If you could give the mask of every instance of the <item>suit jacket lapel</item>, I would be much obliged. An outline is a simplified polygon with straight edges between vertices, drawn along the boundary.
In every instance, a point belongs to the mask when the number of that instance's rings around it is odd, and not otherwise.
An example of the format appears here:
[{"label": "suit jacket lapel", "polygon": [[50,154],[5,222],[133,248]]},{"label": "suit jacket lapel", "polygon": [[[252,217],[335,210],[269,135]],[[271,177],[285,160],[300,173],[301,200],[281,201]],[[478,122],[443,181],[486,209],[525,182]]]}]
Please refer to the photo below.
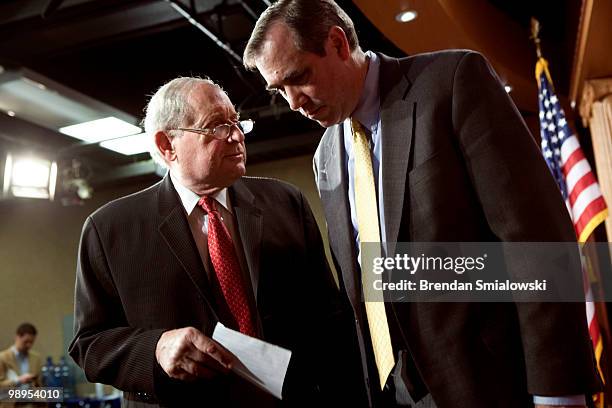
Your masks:
[{"label": "suit jacket lapel", "polygon": [[350,300],[354,305],[360,301],[361,286],[359,280],[359,275],[355,272],[357,263],[355,246],[353,236],[348,199],[348,184],[346,172],[346,160],[344,148],[344,138],[341,124],[328,129],[323,137],[319,151],[325,152],[324,161],[317,169],[317,183],[327,221],[327,225],[330,238],[330,245],[340,267],[344,285]]},{"label": "suit jacket lapel", "polygon": [[387,256],[393,256],[395,251],[395,243],[398,238],[399,228],[404,211],[410,211],[404,207],[404,200],[406,192],[406,181],[408,168],[413,146],[414,133],[413,129],[416,110],[416,101],[412,104],[406,102],[412,83],[401,66],[399,60],[381,55],[380,78],[381,116],[382,165],[385,225],[387,246]]},{"label": "suit jacket lapel", "polygon": [[[381,60],[380,77],[382,160],[383,185],[386,238],[388,242],[396,242],[398,238],[399,228],[403,213],[407,171],[413,145],[412,140],[414,136],[413,127],[416,101],[412,107],[405,102],[412,83],[398,60],[379,54]],[[321,154],[322,161],[317,162],[317,183],[326,216],[330,238],[330,244],[337,261],[342,269],[343,282],[352,304],[360,301],[360,277],[354,272],[357,268],[356,250],[353,237],[348,199],[348,186],[342,124],[327,129],[318,150]],[[394,253],[395,247],[392,245],[387,247],[388,256]]]},{"label": "suit jacket lapel", "polygon": [[230,195],[245,256],[255,297],[256,303],[258,303],[258,287],[260,272],[260,252],[263,236],[263,215],[260,209],[255,206],[253,194],[241,180],[237,180],[229,189]]},{"label": "suit jacket lapel", "polygon": [[162,181],[158,192],[159,214],[162,220],[159,225],[158,229],[172,253],[194,284],[199,292],[205,300],[214,316],[218,317],[210,301],[212,296],[204,268],[191,232],[184,209],[172,184],[168,173]]},{"label": "suit jacket lapel", "polygon": [[21,368],[17,361],[16,357],[11,347],[6,352],[7,357],[8,357],[7,361],[7,365],[8,369],[13,370],[17,375],[21,375],[25,373],[21,373]]}]

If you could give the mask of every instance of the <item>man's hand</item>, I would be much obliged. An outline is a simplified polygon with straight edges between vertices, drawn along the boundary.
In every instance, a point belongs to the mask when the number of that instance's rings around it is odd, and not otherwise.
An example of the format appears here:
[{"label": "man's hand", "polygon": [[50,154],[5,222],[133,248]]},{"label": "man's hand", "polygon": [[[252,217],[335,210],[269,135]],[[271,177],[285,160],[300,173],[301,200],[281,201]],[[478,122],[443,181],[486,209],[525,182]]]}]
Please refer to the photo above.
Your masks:
[{"label": "man's hand", "polygon": [[221,374],[227,374],[236,358],[221,346],[193,327],[188,327],[164,332],[157,343],[155,356],[158,362],[164,371],[172,378],[188,381],[192,381],[200,378],[209,379]]},{"label": "man's hand", "polygon": [[545,405],[535,404],[535,408],[586,408],[586,406],[582,405]]},{"label": "man's hand", "polygon": [[29,373],[25,373],[18,377],[17,380],[19,384],[27,384],[33,382],[36,377],[36,375]]}]

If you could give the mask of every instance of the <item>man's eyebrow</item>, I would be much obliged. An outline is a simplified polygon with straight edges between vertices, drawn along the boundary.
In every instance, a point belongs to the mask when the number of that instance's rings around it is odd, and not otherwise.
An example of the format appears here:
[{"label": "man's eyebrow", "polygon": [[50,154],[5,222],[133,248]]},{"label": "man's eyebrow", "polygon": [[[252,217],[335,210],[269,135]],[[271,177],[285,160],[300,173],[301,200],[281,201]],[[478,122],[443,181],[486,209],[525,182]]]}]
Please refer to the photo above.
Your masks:
[{"label": "man's eyebrow", "polygon": [[300,70],[295,70],[290,72],[285,75],[282,81],[282,83],[291,83],[295,81],[297,79],[305,74],[307,70],[305,69],[298,69]]},{"label": "man's eyebrow", "polygon": [[213,112],[206,115],[202,117],[200,121],[196,122],[196,126],[203,128],[205,128],[218,121],[223,119],[223,115],[217,112]]},{"label": "man's eyebrow", "polygon": [[283,84],[290,84],[305,73],[307,69],[300,69],[298,70],[294,70],[289,72],[281,79],[281,83],[279,84],[271,84],[265,87],[269,91],[281,89]]},{"label": "man's eyebrow", "polygon": [[201,127],[207,127],[218,122],[226,122],[228,117],[231,120],[238,120],[240,116],[239,112],[234,111],[232,112],[223,112],[217,111],[208,114],[202,118],[201,124],[200,122]]}]

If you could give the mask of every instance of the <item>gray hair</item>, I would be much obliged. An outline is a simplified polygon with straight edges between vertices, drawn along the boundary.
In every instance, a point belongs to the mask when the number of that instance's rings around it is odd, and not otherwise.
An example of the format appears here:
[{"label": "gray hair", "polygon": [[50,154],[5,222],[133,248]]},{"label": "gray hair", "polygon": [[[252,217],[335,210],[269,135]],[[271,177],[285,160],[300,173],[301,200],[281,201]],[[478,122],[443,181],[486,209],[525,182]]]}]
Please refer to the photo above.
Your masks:
[{"label": "gray hair", "polygon": [[155,134],[160,131],[164,131],[168,133],[172,129],[191,126],[197,120],[195,111],[189,102],[189,98],[190,92],[200,84],[207,84],[215,86],[221,89],[219,85],[207,78],[191,77],[178,77],[168,82],[159,88],[151,98],[145,109],[145,117],[142,122],[149,142],[149,152],[153,160],[163,167],[167,167],[164,158],[160,155],[155,142]]},{"label": "gray hair", "polygon": [[243,59],[246,69],[256,70],[255,60],[261,51],[264,41],[269,30],[275,23],[280,22],[286,24],[293,34],[296,47],[300,50],[313,53],[320,56],[325,56],[325,42],[332,27],[339,26],[346,34],[351,53],[360,46],[353,22],[349,16],[332,0],[278,0],[266,9],[259,18],[244,51]]}]

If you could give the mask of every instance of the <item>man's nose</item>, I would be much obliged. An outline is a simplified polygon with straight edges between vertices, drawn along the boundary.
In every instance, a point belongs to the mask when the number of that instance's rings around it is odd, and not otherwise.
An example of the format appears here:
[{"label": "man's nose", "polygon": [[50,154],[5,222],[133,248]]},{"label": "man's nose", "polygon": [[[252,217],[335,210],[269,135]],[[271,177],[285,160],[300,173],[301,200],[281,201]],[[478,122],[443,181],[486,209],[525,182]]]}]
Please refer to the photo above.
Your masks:
[{"label": "man's nose", "polygon": [[245,136],[241,129],[237,126],[232,126],[230,129],[229,141],[237,142],[239,143],[244,141],[245,137]]},{"label": "man's nose", "polygon": [[299,87],[287,86],[285,88],[285,98],[289,104],[290,108],[294,111],[297,111],[307,102],[308,98],[300,89]]}]

